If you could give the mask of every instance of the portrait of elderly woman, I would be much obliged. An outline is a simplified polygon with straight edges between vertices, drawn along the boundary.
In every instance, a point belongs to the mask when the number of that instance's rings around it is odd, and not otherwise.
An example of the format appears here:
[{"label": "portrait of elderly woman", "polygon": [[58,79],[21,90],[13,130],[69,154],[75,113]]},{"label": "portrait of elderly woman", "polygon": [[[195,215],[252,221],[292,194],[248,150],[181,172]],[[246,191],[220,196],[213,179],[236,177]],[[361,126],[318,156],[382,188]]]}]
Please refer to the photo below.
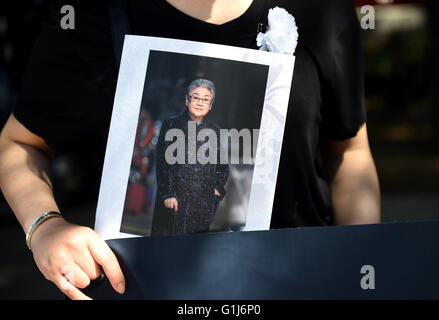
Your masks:
[{"label": "portrait of elderly woman", "polygon": [[[224,198],[226,192],[225,187],[229,174],[229,164],[221,164],[219,160],[220,151],[220,127],[214,122],[206,117],[212,108],[215,98],[215,85],[210,80],[202,79],[196,79],[190,83],[186,91],[185,103],[187,108],[182,113],[163,122],[157,144],[156,161],[157,192],[151,232],[151,236],[207,232],[213,220],[220,201]],[[166,133],[172,129],[180,129],[184,134],[184,163],[169,164],[166,158],[166,150],[174,142],[166,140]],[[216,144],[215,153],[215,160],[205,163],[198,160],[194,161],[188,160],[200,153],[200,148],[211,138],[199,139],[198,134],[202,129],[209,129],[215,133]],[[194,128],[195,136],[190,134]],[[210,147],[205,153],[211,152]]]}]

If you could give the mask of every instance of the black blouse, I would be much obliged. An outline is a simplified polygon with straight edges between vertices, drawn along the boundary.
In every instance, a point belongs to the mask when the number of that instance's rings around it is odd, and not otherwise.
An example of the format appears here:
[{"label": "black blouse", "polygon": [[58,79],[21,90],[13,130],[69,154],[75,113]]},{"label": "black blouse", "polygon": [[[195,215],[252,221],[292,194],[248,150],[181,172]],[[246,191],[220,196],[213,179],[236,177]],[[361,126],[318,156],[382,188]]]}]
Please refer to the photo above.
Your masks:
[{"label": "black blouse", "polygon": [[[298,27],[299,39],[289,107],[287,117],[272,216],[271,228],[330,225],[334,222],[329,184],[323,176],[317,159],[322,137],[338,140],[343,140],[355,136],[359,128],[366,120],[364,102],[362,64],[358,22],[352,0],[255,0],[243,15],[223,25],[215,25],[192,18],[173,7],[164,0],[127,0],[129,17],[133,34],[164,37],[230,45],[257,49],[256,40],[258,23],[266,21],[268,9],[276,6],[283,7],[295,17]],[[34,47],[27,69],[22,89],[14,110],[15,117],[32,132],[40,136],[58,152],[67,150],[76,144],[94,140],[100,153],[98,168],[102,168],[113,103],[118,71],[113,49],[106,0],[64,0],[54,2],[49,20],[43,27]],[[75,8],[75,30],[63,30],[60,25],[61,17],[60,8],[67,3]]]}]

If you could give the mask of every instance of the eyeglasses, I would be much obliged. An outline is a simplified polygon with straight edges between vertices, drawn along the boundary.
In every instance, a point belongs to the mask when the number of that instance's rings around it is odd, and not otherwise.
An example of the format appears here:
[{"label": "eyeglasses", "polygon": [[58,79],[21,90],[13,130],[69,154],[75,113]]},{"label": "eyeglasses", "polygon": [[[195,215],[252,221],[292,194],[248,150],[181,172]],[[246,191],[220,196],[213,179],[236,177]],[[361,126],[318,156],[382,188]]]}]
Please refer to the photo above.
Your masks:
[{"label": "eyeglasses", "polygon": [[210,104],[211,100],[210,98],[201,98],[197,96],[195,96],[189,95],[190,101],[194,103],[197,103],[201,101],[204,104]]}]

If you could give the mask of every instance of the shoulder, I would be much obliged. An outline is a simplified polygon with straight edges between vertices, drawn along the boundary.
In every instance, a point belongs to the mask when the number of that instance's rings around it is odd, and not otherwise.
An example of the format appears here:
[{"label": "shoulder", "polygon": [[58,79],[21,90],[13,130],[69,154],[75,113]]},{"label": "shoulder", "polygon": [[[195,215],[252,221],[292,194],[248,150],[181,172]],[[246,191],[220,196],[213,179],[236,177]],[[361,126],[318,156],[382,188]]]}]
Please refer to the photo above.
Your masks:
[{"label": "shoulder", "polygon": [[[65,1],[54,0],[51,4],[49,16],[43,29],[43,32],[50,33],[54,36],[58,37],[59,41],[56,45],[68,44],[73,49],[76,54],[82,58],[99,59],[99,58],[108,59],[113,58],[112,39],[109,20],[108,16],[107,1],[103,0],[95,0],[91,1],[85,0],[73,0],[68,3],[69,7],[74,9],[74,11],[69,11],[63,10],[67,6]],[[72,12],[74,15],[74,27],[71,29],[63,29],[62,19]]]},{"label": "shoulder", "polygon": [[171,116],[162,122],[162,127],[172,128],[173,127],[180,127],[183,122],[185,118],[184,116],[184,112],[179,114]]},{"label": "shoulder", "polygon": [[283,7],[299,21],[305,28],[309,25],[324,25],[328,23],[335,25],[343,24],[343,19],[337,20],[336,18],[342,17],[347,14],[352,14],[355,8],[355,4],[353,0],[333,0],[329,1],[313,0],[301,1],[279,0],[274,0],[274,6]]},{"label": "shoulder", "polygon": [[324,50],[325,47],[330,47],[332,42],[345,28],[353,26],[357,21],[354,0],[333,0],[329,1],[313,0],[301,1],[279,0],[275,0],[273,4],[284,8],[295,17],[299,35],[299,44],[312,51],[319,50]]},{"label": "shoulder", "polygon": [[[26,66],[26,71],[21,82],[21,88],[14,109],[14,113],[23,125],[42,138],[54,149],[59,152],[66,149],[73,144],[83,144],[85,132],[96,132],[100,135],[106,135],[106,128],[110,123],[111,112],[107,112],[113,106],[113,95],[108,93],[116,86],[117,74],[106,8],[106,0],[73,0],[68,2],[59,0],[50,1],[50,10],[49,15],[42,25]],[[74,9],[74,29],[63,29],[62,19],[69,13],[61,9],[68,4]]]}]

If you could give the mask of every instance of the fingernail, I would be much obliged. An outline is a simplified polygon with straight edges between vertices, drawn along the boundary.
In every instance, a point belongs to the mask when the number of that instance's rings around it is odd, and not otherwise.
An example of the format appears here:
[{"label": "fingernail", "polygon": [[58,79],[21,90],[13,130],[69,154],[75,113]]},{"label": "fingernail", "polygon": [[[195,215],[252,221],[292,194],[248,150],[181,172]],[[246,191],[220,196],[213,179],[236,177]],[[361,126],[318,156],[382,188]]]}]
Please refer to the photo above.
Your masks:
[{"label": "fingernail", "polygon": [[117,290],[120,294],[124,294],[125,290],[125,284],[122,282],[118,284],[117,289],[119,290]]}]

